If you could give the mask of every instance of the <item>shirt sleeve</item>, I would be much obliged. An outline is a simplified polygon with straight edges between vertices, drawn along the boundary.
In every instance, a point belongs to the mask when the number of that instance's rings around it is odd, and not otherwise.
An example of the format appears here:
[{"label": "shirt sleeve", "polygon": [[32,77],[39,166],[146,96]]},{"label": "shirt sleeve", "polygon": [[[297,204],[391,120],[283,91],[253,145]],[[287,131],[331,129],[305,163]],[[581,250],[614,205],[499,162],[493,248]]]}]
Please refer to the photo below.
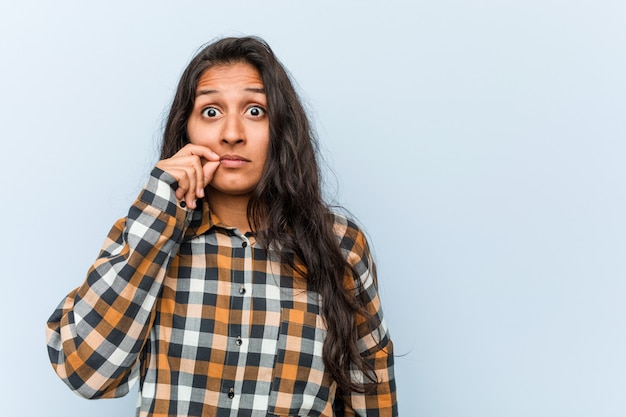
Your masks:
[{"label": "shirt sleeve", "polygon": [[177,185],[175,179],[165,172],[155,168],[140,195],[131,207],[127,217],[116,222],[110,232],[96,261],[91,267],[83,284],[68,295],[60,304],[48,320],[46,332],[49,358],[56,373],[76,393],[87,398],[114,397],[125,395],[138,375],[140,353],[147,339],[154,316],[153,309],[171,259],[176,252],[192,213],[178,206],[174,192]]},{"label": "shirt sleeve", "polygon": [[[371,326],[362,318],[357,318],[358,346],[362,356],[371,364],[375,372],[378,383],[372,392],[365,393],[351,392],[338,394],[343,403],[344,416],[377,417],[394,417],[398,415],[394,369],[393,344],[385,321],[377,288],[376,268],[364,234],[356,225],[348,221],[346,227],[346,231],[341,242],[341,248],[347,256],[348,262],[352,265],[359,276],[361,283],[360,293],[364,299],[366,308],[372,317]],[[364,376],[355,366],[351,372],[358,382],[367,382]]]}]

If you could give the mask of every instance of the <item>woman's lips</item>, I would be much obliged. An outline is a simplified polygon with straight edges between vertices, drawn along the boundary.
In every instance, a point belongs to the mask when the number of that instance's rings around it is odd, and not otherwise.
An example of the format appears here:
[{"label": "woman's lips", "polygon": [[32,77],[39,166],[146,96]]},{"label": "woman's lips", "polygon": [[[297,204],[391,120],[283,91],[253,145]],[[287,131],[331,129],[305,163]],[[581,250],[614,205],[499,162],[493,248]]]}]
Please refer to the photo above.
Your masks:
[{"label": "woman's lips", "polygon": [[248,159],[238,155],[223,155],[220,159],[220,165],[224,167],[231,168],[236,168],[246,164],[250,162]]}]

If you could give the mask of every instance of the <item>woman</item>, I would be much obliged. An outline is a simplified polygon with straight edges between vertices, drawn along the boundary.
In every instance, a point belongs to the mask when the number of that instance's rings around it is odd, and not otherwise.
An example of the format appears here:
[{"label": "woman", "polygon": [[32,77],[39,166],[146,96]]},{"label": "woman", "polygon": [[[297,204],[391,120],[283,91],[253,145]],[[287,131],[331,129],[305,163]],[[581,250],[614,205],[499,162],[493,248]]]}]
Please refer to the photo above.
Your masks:
[{"label": "woman", "polygon": [[48,351],[55,371],[74,391],[87,398],[114,397],[126,394],[135,378],[140,380],[138,416],[330,416],[334,415],[397,416],[392,346],[382,314],[376,287],[375,268],[364,235],[352,221],[332,212],[322,200],[314,139],[305,113],[287,74],[266,43],[256,37],[225,38],[205,47],[188,65],[179,83],[164,132],[161,158],[127,216],[115,224],[84,283],[66,297],[48,321]]}]

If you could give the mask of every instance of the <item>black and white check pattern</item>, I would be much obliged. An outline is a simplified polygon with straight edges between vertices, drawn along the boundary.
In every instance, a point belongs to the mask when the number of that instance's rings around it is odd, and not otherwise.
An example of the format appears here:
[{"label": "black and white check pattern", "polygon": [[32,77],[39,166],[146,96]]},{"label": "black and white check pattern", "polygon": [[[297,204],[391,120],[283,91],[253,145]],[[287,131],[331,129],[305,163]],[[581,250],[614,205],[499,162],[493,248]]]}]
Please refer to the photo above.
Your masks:
[{"label": "black and white check pattern", "polygon": [[[280,261],[275,250],[261,248],[236,229],[224,226],[209,210],[205,202],[198,210],[190,211],[177,204],[174,193],[175,179],[157,168],[127,216],[114,225],[97,260],[91,268],[84,283],[63,300],[48,322],[48,350],[52,364],[59,376],[77,393],[88,398],[124,396],[135,379],[141,381],[137,416],[175,416],[333,416],[332,407],[338,393],[335,383],[325,369],[322,357],[322,348],[326,332],[325,323],[320,313],[320,297],[308,288],[306,280]],[[364,235],[354,223],[337,214],[335,231],[347,258],[360,274],[369,303],[367,307],[379,323],[378,332],[371,333],[366,325],[359,326],[361,351],[375,367],[380,383],[376,392],[369,394],[341,393],[346,415],[373,416],[397,416],[392,345],[382,313],[376,287],[375,270]]]}]

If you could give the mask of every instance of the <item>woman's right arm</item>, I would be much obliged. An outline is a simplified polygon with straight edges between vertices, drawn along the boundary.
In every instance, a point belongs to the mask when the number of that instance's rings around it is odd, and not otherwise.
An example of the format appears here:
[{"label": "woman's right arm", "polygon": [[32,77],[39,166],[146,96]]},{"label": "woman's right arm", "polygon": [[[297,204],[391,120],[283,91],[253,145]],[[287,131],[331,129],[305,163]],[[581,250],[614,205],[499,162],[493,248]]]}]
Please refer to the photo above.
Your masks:
[{"label": "woman's right arm", "polygon": [[170,158],[159,161],[139,197],[131,207],[126,218],[118,221],[111,230],[97,259],[90,269],[84,283],[65,298],[49,319],[47,326],[48,353],[54,369],[64,382],[79,395],[89,398],[114,397],[125,395],[138,372],[140,352],[147,340],[154,317],[154,307],[169,265],[176,252],[193,213],[185,208],[196,209],[196,199],[204,197],[204,189],[212,179],[220,163],[220,157],[205,146],[188,144]]},{"label": "woman's right arm", "polygon": [[97,259],[90,269],[83,284],[64,299],[47,322],[48,353],[54,369],[67,385],[78,394],[87,398],[114,397],[125,395],[138,370],[138,357],[148,337],[154,315],[153,307],[160,291],[169,263],[176,252],[192,214],[179,203],[176,195],[177,179],[155,167],[146,186],[130,209],[127,217],[116,222],[109,234]]}]

